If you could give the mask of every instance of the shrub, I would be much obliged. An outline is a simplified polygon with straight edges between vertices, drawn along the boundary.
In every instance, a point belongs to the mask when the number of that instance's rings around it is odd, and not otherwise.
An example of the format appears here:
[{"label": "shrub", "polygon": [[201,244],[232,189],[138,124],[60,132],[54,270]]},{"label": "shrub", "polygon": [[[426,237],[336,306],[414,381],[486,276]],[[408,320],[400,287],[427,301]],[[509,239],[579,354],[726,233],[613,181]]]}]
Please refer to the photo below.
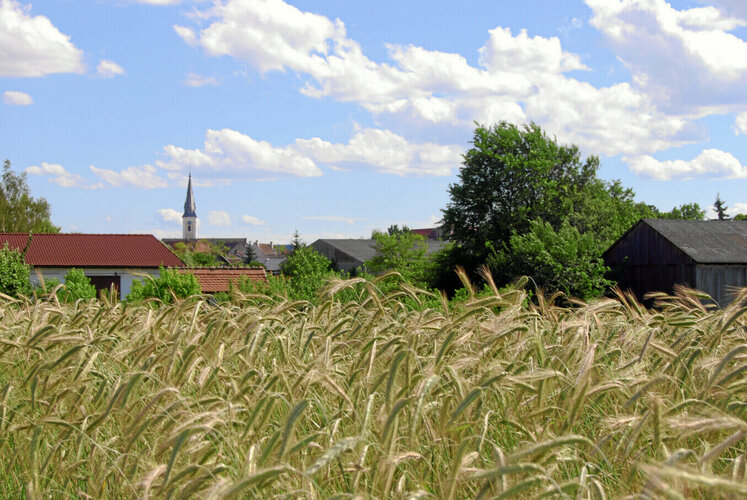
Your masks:
[{"label": "shrub", "polygon": [[65,276],[64,287],[58,290],[57,296],[63,301],[73,302],[80,299],[85,300],[89,300],[96,297],[96,288],[91,282],[90,278],[86,276],[81,269],[72,268]]},{"label": "shrub", "polygon": [[313,302],[324,284],[337,275],[331,268],[332,264],[330,260],[310,247],[302,246],[284,261],[282,265],[282,270],[284,274],[290,277],[287,287],[288,297],[292,300],[307,300]]},{"label": "shrub", "polygon": [[7,242],[4,247],[0,250],[0,292],[14,297],[18,297],[24,295],[29,295],[31,291],[31,287],[29,279],[30,267],[25,261],[23,254],[17,250],[9,248]]},{"label": "shrub", "polygon": [[159,269],[159,278],[154,278],[148,277],[143,281],[134,281],[130,292],[125,299],[129,302],[137,303],[149,298],[156,298],[165,304],[169,304],[174,296],[178,298],[183,298],[202,293],[195,276],[191,274],[181,274],[177,270],[167,269],[161,266]]}]

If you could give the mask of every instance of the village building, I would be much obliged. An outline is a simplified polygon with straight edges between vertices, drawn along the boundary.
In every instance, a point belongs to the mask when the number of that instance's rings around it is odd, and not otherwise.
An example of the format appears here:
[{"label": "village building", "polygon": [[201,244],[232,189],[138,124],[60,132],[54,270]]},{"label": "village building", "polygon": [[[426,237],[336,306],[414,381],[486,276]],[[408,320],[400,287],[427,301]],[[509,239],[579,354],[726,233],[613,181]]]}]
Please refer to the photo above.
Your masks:
[{"label": "village building", "polygon": [[[159,277],[159,267],[183,267],[183,262],[153,235],[145,234],[61,234],[34,234],[25,255],[25,261],[32,267],[30,278],[32,285],[39,286],[44,281],[56,279],[64,283],[65,275],[73,268],[81,269],[99,292],[114,287],[120,298],[128,295],[134,280],[141,280],[146,276]],[[29,234],[5,233],[0,235],[0,248],[7,244],[9,248],[22,251],[27,247]]]},{"label": "village building", "polygon": [[208,294],[231,291],[231,287],[238,288],[239,281],[242,279],[248,279],[254,282],[267,282],[267,276],[265,270],[260,267],[258,268],[189,268],[179,269],[178,272],[182,274],[191,274],[195,276],[202,292]]},{"label": "village building", "polygon": [[[353,271],[364,265],[364,262],[371,259],[377,255],[376,242],[374,239],[319,239],[309,245],[319,253],[325,256],[332,261],[336,269],[347,272]],[[427,238],[425,242],[427,245],[426,255],[429,255],[443,248],[444,242]]]},{"label": "village building", "polygon": [[649,292],[673,293],[674,285],[679,284],[705,292],[721,307],[728,305],[734,298],[736,289],[747,286],[747,221],[722,220],[700,221],[686,220],[642,219],[613,244],[603,255],[605,263],[612,271],[612,275],[622,290],[631,290],[640,300]]}]

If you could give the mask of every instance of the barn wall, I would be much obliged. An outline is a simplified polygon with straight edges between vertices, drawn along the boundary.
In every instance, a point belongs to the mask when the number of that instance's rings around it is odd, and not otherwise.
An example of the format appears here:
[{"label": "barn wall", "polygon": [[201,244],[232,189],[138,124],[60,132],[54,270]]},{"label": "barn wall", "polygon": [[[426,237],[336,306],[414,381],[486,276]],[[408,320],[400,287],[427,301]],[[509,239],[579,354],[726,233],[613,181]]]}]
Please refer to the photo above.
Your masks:
[{"label": "barn wall", "polygon": [[705,265],[701,264],[696,267],[696,273],[695,288],[708,294],[722,307],[727,306],[734,298],[736,289],[746,287],[747,285],[747,266],[743,265]]},{"label": "barn wall", "polygon": [[683,252],[645,223],[640,222],[604,254],[605,264],[611,268],[610,276],[624,290],[631,289],[639,299],[649,292],[660,291],[672,294],[674,284],[681,284],[692,287],[696,285],[696,272],[695,263]]}]

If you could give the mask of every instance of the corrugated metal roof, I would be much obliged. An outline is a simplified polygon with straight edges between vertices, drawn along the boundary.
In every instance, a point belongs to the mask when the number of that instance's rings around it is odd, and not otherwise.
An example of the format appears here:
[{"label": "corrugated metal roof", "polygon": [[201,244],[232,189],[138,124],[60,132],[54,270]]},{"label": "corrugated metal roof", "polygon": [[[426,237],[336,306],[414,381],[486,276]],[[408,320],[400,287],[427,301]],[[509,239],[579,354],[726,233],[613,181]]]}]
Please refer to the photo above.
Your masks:
[{"label": "corrugated metal roof", "polygon": [[[26,255],[26,263],[36,267],[117,267],[140,268],[156,268],[162,265],[166,267],[181,267],[185,264],[153,235],[147,234],[34,234],[30,247]],[[28,240],[28,234],[8,233],[0,233],[0,248],[8,243],[9,247],[22,251]]]},{"label": "corrugated metal roof", "polygon": [[696,262],[701,263],[742,264],[747,262],[747,221],[719,220],[700,221],[655,219],[645,219],[641,222],[648,225],[680,249]]},{"label": "corrugated metal roof", "polygon": [[207,293],[224,292],[229,291],[229,283],[233,283],[236,287],[241,276],[247,276],[254,282],[262,281],[267,282],[267,276],[264,268],[257,268],[182,268],[177,270],[183,274],[193,274],[200,285],[202,292]]}]

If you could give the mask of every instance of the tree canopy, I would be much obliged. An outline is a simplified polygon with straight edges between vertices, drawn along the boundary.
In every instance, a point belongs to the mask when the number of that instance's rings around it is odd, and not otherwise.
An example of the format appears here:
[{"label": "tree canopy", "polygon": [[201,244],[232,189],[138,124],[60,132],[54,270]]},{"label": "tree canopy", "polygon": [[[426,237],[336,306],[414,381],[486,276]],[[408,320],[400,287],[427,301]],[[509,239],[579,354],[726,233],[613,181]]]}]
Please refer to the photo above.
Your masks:
[{"label": "tree canopy", "polygon": [[58,233],[60,228],[52,224],[50,217],[50,204],[43,198],[32,198],[27,182],[27,177],[25,173],[17,173],[12,170],[10,160],[5,160],[3,167],[2,179],[0,183],[0,232],[13,233]]}]

